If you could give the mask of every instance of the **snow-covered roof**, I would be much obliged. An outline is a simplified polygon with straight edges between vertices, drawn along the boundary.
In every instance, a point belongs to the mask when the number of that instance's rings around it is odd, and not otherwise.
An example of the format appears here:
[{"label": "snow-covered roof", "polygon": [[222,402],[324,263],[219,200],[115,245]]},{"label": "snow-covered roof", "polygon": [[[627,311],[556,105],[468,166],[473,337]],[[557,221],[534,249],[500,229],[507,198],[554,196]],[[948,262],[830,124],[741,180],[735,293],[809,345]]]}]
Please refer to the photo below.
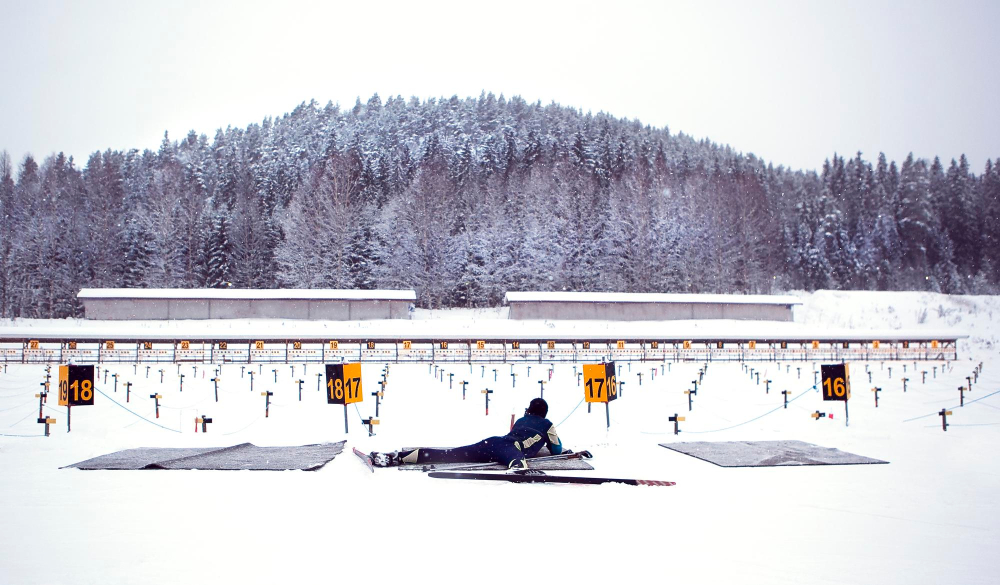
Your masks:
[{"label": "snow-covered roof", "polygon": [[598,303],[669,303],[724,304],[791,305],[800,305],[801,301],[795,296],[754,295],[690,294],[628,293],[584,292],[521,292],[506,292],[505,302],[575,302]]},{"label": "snow-covered roof", "polygon": [[416,301],[416,293],[412,290],[355,290],[333,289],[158,289],[116,288],[87,288],[80,291],[77,298],[84,299],[218,299],[251,300],[381,300]]}]

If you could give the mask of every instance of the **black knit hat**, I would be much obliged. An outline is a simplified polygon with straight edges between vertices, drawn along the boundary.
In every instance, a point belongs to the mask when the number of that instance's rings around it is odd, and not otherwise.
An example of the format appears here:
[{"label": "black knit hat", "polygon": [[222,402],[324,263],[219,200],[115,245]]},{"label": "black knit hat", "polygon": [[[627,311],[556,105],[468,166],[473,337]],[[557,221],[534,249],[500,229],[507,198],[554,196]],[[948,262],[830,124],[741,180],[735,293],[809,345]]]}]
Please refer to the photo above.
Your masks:
[{"label": "black knit hat", "polygon": [[541,398],[536,398],[531,400],[529,406],[526,410],[527,414],[535,415],[544,418],[547,414],[548,406],[545,400]]}]

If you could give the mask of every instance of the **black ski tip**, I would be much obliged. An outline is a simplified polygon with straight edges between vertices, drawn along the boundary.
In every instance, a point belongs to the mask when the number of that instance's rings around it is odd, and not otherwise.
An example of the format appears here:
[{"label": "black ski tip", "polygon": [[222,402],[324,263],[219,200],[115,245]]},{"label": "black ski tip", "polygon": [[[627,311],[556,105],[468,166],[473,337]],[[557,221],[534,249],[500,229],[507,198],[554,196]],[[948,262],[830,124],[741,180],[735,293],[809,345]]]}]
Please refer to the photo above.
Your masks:
[{"label": "black ski tip", "polygon": [[524,474],[520,472],[506,473],[433,471],[428,473],[429,477],[441,479],[455,479],[485,481],[502,481],[514,483],[551,483],[591,485],[613,483],[640,486],[674,486],[676,482],[657,480],[648,480],[628,478],[607,478],[584,476],[568,476]]}]

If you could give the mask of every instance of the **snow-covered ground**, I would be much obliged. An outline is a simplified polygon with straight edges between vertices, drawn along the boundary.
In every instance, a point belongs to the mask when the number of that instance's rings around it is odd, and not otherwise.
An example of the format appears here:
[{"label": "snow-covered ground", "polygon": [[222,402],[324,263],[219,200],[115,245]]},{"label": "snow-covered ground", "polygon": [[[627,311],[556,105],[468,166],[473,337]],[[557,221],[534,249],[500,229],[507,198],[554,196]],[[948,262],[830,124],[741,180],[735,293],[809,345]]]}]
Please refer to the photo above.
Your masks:
[{"label": "snow-covered ground", "polygon": [[[270,583],[435,581],[497,583],[518,579],[584,583],[642,581],[689,583],[995,583],[1000,564],[993,552],[1000,546],[1000,393],[997,353],[1000,298],[906,293],[803,292],[795,321],[811,328],[953,330],[965,334],[956,363],[874,363],[853,365],[849,427],[840,403],[824,403],[813,387],[813,363],[749,363],[772,383],[769,394],[737,363],[711,363],[689,413],[686,391],[704,363],[620,364],[623,395],[611,405],[609,430],[603,405],[588,413],[573,365],[543,365],[443,365],[443,382],[429,365],[391,365],[376,437],[369,437],[359,418],[373,415],[382,365],[364,365],[365,402],[348,410],[350,433],[344,435],[344,407],[328,405],[316,386],[320,366],[258,365],[252,393],[245,367],[224,366],[218,404],[214,400],[211,370],[201,366],[131,366],[102,366],[95,406],[74,409],[71,433],[66,433],[65,409],[50,401],[45,414],[59,420],[47,439],[35,421],[44,366],[8,365],[0,377],[0,583]],[[417,445],[459,445],[504,432],[538,390],[542,379],[551,414],[567,447],[594,452],[592,475],[672,480],[676,487],[518,485],[437,480],[418,472],[386,470],[371,474],[347,451],[318,472],[84,471],[59,467],[106,453],[133,447],[223,446],[246,442],[267,446],[344,440],[365,451]],[[658,446],[668,441],[799,440],[891,462],[887,465],[721,468]],[[417,312],[413,323],[460,319],[477,331],[503,321],[504,310]],[[962,408],[957,389],[982,361],[983,370]],[[203,413],[214,418],[207,434],[195,433],[194,419]],[[265,419],[263,390],[274,390],[270,416]],[[42,323],[17,321],[0,327],[37,329]],[[669,415],[687,416],[675,437]],[[936,412],[953,409],[946,433]],[[159,420],[149,394],[163,394]],[[482,389],[494,389],[486,417]],[[781,390],[792,391],[793,402],[783,410]],[[833,413],[834,419],[813,420],[815,410]],[[877,410],[870,387],[883,388]],[[618,324],[596,323],[597,329],[614,331]],[[297,379],[307,380],[299,402]],[[470,382],[463,401],[460,381]],[[127,403],[125,381],[134,383]],[[904,394],[901,377],[911,378]]]}]

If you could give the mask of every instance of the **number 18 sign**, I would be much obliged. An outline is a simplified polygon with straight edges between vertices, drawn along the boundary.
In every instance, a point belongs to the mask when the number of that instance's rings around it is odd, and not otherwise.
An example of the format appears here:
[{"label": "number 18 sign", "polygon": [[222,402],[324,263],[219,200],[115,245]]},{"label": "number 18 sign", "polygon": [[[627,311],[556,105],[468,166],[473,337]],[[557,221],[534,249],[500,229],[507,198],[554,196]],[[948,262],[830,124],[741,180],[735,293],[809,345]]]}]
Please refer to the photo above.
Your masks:
[{"label": "number 18 sign", "polygon": [[59,396],[58,405],[63,406],[94,405],[94,365],[66,365],[59,367]]},{"label": "number 18 sign", "polygon": [[327,390],[327,404],[349,404],[363,401],[360,363],[350,363],[346,364],[326,364]]}]

